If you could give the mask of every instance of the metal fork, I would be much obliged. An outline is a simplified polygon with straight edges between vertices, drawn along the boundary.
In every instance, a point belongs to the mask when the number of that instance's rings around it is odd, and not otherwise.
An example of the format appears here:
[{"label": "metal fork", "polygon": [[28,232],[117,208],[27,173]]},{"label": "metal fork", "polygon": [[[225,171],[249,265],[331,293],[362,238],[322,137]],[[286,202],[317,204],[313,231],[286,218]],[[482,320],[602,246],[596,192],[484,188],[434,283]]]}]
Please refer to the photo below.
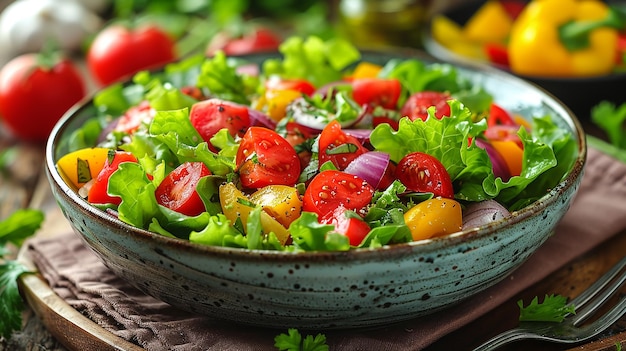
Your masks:
[{"label": "metal fork", "polygon": [[572,344],[589,340],[608,328],[626,314],[626,296],[621,296],[618,303],[602,316],[591,323],[582,325],[590,317],[595,314],[608,299],[617,291],[626,280],[626,271],[622,272],[626,266],[626,256],[586,290],[570,302],[575,308],[575,314],[568,315],[563,322],[558,323],[542,322],[521,322],[519,327],[504,332],[494,337],[477,347],[473,351],[483,351],[494,350],[502,346],[518,340],[541,340],[559,343]]}]

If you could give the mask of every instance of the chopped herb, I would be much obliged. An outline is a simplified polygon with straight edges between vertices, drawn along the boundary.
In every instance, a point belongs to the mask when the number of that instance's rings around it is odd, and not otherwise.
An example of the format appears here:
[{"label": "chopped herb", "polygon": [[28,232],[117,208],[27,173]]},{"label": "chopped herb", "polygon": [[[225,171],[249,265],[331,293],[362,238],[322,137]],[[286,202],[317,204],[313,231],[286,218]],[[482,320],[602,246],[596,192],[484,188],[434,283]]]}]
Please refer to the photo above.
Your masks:
[{"label": "chopped herb", "polygon": [[562,322],[568,314],[575,314],[575,306],[571,304],[567,305],[567,299],[560,295],[547,295],[546,293],[543,302],[539,303],[538,297],[535,297],[528,306],[524,307],[522,299],[518,301],[518,305],[520,308],[520,314],[519,321],[525,321],[557,322]]},{"label": "chopped herb", "polygon": [[318,334],[314,337],[311,335],[307,335],[304,339],[298,330],[294,328],[288,329],[288,334],[283,333],[275,337],[275,342],[274,346],[281,351],[328,351],[329,347],[326,343],[326,338],[324,334]]}]

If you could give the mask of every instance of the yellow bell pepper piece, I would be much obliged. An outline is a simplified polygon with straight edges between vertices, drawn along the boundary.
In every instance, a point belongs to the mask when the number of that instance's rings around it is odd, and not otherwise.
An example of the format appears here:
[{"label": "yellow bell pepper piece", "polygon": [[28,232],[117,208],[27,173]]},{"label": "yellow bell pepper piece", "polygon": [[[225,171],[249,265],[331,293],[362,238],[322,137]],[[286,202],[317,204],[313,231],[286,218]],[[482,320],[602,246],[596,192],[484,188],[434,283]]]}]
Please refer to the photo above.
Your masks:
[{"label": "yellow bell pepper piece", "polygon": [[[599,0],[533,0],[526,7],[515,22],[511,31],[508,47],[511,70],[518,74],[534,76],[586,76],[601,75],[610,73],[614,67],[618,35],[618,31],[614,28],[624,24],[617,23],[613,20],[608,6]],[[572,46],[572,31],[565,31],[579,25],[589,26],[587,34],[581,34],[578,38],[588,35],[588,44]]]},{"label": "yellow bell pepper piece", "polygon": [[494,0],[487,0],[467,22],[463,28],[464,35],[469,40],[482,43],[498,43],[505,42],[509,34],[513,24],[512,19],[502,5],[500,1]]},{"label": "yellow bell pepper piece", "polygon": [[371,78],[376,78],[382,69],[382,66],[373,63],[367,62],[360,62],[356,67],[353,72],[350,78],[354,79]]},{"label": "yellow bell pepper piece", "polygon": [[[225,183],[220,186],[219,191],[220,203],[224,216],[234,224],[239,217],[243,225],[244,230],[247,230],[247,224],[250,214],[254,208],[248,197],[232,183]],[[261,211],[261,218],[260,216],[261,225],[265,234],[274,233],[281,244],[285,244],[290,235],[287,229],[265,211]]]},{"label": "yellow bell pepper piece", "polygon": [[286,110],[288,105],[296,99],[302,96],[302,93],[299,91],[286,89],[288,90],[270,90],[266,91],[265,95],[265,99],[267,106],[267,115],[272,119],[276,121],[280,121],[286,114]]},{"label": "yellow bell pepper piece", "polygon": [[442,15],[437,15],[432,19],[431,26],[431,32],[434,40],[441,45],[451,51],[460,56],[482,60],[486,59],[482,46],[468,40],[465,35],[461,26],[447,17]]},{"label": "yellow bell pepper piece", "polygon": [[57,169],[67,184],[77,190],[90,180],[96,178],[99,173],[105,165],[110,150],[106,148],[84,148],[65,155],[57,161]]},{"label": "yellow bell pepper piece", "polygon": [[410,231],[414,241],[421,240],[454,233],[462,230],[462,207],[460,203],[452,199],[439,197],[437,197],[421,202],[409,209],[404,215],[404,220]]}]

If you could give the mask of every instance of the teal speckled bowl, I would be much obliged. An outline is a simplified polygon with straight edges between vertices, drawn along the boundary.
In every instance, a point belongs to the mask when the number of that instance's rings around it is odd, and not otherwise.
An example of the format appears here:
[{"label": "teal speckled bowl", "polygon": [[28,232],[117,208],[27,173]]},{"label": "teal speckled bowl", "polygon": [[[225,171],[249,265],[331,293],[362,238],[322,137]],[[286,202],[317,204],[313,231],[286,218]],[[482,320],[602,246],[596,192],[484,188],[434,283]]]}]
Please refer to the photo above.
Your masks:
[{"label": "teal speckled bowl", "polygon": [[[254,326],[285,328],[289,327],[318,329],[369,327],[401,321],[436,312],[449,307],[483,290],[501,280],[519,266],[552,234],[555,227],[568,209],[581,181],[586,154],[585,138],[580,124],[569,110],[544,91],[511,75],[486,67],[465,66],[461,71],[493,94],[500,105],[525,116],[549,114],[578,140],[578,157],[565,180],[534,204],[514,213],[508,219],[446,237],[385,247],[373,250],[362,249],[345,252],[284,253],[203,246],[177,239],[173,239],[132,227],[90,205],[65,184],[55,166],[56,162],[64,153],[63,140],[94,113],[91,100],[72,110],[58,123],[49,140],[46,152],[46,168],[54,196],[75,231],[112,271],[146,293],[182,309]],[[399,55],[416,55],[416,53],[364,54],[368,61],[383,62]]]}]

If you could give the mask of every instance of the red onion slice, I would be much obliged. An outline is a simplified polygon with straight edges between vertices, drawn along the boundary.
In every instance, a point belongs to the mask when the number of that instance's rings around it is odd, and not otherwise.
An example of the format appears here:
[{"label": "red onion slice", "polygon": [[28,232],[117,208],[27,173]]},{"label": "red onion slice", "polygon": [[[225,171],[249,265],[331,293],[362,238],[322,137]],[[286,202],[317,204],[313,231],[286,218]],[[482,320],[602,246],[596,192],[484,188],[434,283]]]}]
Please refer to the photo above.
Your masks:
[{"label": "red onion slice", "polygon": [[377,188],[381,181],[389,164],[390,158],[389,154],[377,151],[371,151],[360,155],[349,164],[344,171],[347,173],[355,175],[359,177],[375,188]]},{"label": "red onion slice", "polygon": [[469,204],[463,213],[463,223],[462,230],[478,227],[500,220],[509,216],[510,212],[498,202],[494,200],[487,200]]},{"label": "red onion slice", "polygon": [[487,151],[492,164],[492,168],[495,176],[501,178],[504,182],[508,181],[511,177],[508,167],[504,159],[490,143],[481,139],[475,138],[474,140],[477,146]]}]

